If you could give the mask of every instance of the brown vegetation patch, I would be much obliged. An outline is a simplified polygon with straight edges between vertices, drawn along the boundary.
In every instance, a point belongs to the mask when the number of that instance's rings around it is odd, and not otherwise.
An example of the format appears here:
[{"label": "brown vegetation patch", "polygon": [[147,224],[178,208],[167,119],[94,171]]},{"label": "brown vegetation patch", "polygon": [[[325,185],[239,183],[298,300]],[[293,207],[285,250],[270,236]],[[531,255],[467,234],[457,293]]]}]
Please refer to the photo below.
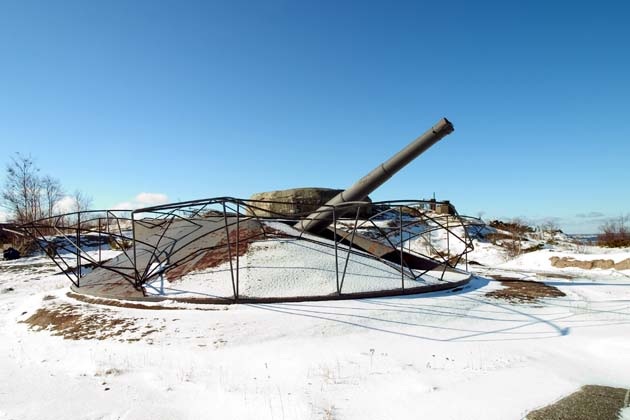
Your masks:
[{"label": "brown vegetation patch", "polygon": [[523,280],[515,278],[500,276],[492,276],[502,284],[505,288],[486,293],[485,297],[507,300],[507,301],[520,303],[525,302],[537,302],[540,298],[559,297],[567,296],[563,292],[553,286],[540,282]]},{"label": "brown vegetation patch", "polygon": [[628,405],[628,400],[629,390],[622,388],[615,388],[606,386],[586,385],[576,392],[546,407],[534,411],[528,414],[526,418],[530,420],[560,420],[564,419],[581,420],[609,420],[619,418],[619,411]]},{"label": "brown vegetation patch", "polygon": [[72,340],[86,340],[93,339],[102,340],[114,337],[118,337],[125,333],[137,333],[134,338],[125,341],[136,341],[156,331],[153,327],[149,326],[140,327],[136,325],[136,318],[117,318],[110,310],[88,313],[84,308],[66,303],[56,304],[38,309],[34,314],[22,322],[28,324],[31,330],[38,331],[46,330],[57,336]]},{"label": "brown vegetation patch", "polygon": [[248,251],[251,244],[255,241],[270,237],[278,238],[281,237],[289,237],[284,232],[262,225],[255,227],[241,227],[237,230],[230,231],[228,236],[220,239],[216,246],[205,251],[195,258],[169,270],[167,274],[167,280],[171,281],[182,277],[190,272],[213,268],[230,261],[230,257],[233,259],[245,255]]},{"label": "brown vegetation patch", "polygon": [[485,240],[486,239],[492,243],[495,244],[499,241],[504,240],[513,240],[514,238],[515,237],[511,234],[507,234],[501,233],[496,232],[498,233],[490,233],[486,235],[485,236]]},{"label": "brown vegetation patch", "polygon": [[534,232],[534,229],[518,219],[513,220],[515,221],[510,222],[506,222],[499,220],[494,220],[490,221],[489,226],[498,229],[506,231],[513,233],[519,233]]},{"label": "brown vegetation patch", "polygon": [[608,247],[630,247],[630,229],[628,225],[630,221],[630,214],[620,217],[614,220],[610,220],[600,227],[602,234],[598,235],[597,242],[599,246]]}]

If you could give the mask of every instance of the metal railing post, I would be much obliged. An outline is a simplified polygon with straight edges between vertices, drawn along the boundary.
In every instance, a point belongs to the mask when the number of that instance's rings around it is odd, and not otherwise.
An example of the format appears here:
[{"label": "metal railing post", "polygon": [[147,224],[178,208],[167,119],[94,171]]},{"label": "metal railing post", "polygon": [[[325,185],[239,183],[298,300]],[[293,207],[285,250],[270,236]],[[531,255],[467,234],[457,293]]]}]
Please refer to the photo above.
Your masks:
[{"label": "metal railing post", "polygon": [[239,296],[239,271],[240,265],[239,256],[240,234],[240,204],[241,203],[237,202],[236,215],[237,218],[236,223],[236,286],[235,290],[236,298],[237,300]]},{"label": "metal railing post", "polygon": [[[224,224],[227,245],[228,255],[232,285],[234,297],[234,302],[238,301],[238,295],[236,287],[232,257],[230,235],[227,217],[227,212],[225,203],[225,199],[222,203]],[[264,232],[264,225],[263,230]]]},{"label": "metal railing post", "polygon": [[403,228],[402,208],[403,207],[399,206],[399,224],[400,246],[400,259],[401,281],[401,288],[404,292],[404,257],[403,244],[404,246],[403,237],[403,231],[402,226]]},{"label": "metal railing post", "polygon": [[79,287],[81,274],[81,257],[80,236],[81,214],[81,212],[77,212],[77,220],[76,239],[77,245],[76,243],[77,255],[77,287]]},{"label": "metal railing post", "polygon": [[450,264],[450,237],[449,220],[449,216],[448,213],[446,217],[446,221],[447,247],[447,263]]},{"label": "metal railing post", "polygon": [[98,260],[100,265],[102,259],[101,255],[102,241],[101,222],[101,218],[99,215],[98,222],[98,228],[99,236],[98,234],[99,242],[99,258]]},{"label": "metal railing post", "polygon": [[341,292],[339,282],[339,278],[338,255],[338,251],[337,234],[336,229],[337,231],[336,212],[336,207],[333,207],[332,215],[333,217],[333,236],[334,246],[335,262],[336,284],[337,294],[341,296]]},{"label": "metal railing post", "polygon": [[[133,211],[131,213],[132,231],[132,235],[133,257],[133,267],[134,271],[135,283],[136,288],[139,287],[140,282],[137,258],[136,234],[135,230],[136,226],[135,221],[135,215]],[[123,247],[125,246],[124,241],[124,236],[122,242]]]}]

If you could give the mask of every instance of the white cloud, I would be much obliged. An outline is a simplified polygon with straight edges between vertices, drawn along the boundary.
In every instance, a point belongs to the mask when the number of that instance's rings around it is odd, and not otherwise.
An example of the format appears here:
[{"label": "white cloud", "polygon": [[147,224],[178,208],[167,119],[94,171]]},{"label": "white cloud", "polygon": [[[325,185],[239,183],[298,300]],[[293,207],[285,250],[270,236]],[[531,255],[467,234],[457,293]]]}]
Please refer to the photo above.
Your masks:
[{"label": "white cloud", "polygon": [[114,206],[113,209],[131,210],[140,208],[153,206],[163,204],[168,202],[168,195],[160,193],[155,193],[141,192],[132,199],[132,200],[119,203]]},{"label": "white cloud", "polygon": [[6,222],[8,221],[9,215],[8,213],[2,210],[0,210],[0,222]]},{"label": "white cloud", "polygon": [[60,201],[55,204],[54,211],[57,214],[64,214],[74,212],[76,208],[75,199],[70,196],[64,196]]},{"label": "white cloud", "polygon": [[144,193],[144,192],[137,195],[135,199],[137,202],[147,206],[151,205],[155,205],[167,203],[168,199],[167,195],[160,193]]}]

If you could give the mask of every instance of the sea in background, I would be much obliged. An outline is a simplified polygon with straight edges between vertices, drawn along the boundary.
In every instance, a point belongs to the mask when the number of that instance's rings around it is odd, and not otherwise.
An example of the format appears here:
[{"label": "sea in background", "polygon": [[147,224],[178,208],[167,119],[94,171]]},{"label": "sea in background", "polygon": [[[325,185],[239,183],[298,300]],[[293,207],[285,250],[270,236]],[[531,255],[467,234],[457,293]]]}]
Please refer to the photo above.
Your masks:
[{"label": "sea in background", "polygon": [[577,241],[587,244],[591,245],[595,245],[597,242],[598,234],[568,234],[567,236]]}]

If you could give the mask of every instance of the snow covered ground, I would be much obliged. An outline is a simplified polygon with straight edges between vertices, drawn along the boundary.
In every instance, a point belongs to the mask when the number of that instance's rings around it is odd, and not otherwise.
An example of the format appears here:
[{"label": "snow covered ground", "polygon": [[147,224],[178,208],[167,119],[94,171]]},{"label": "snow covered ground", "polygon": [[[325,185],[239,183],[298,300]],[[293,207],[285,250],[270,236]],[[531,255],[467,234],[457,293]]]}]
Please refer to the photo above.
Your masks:
[{"label": "snow covered ground", "polygon": [[[348,253],[348,247],[340,245],[338,249],[339,259],[335,259],[335,251],[333,247],[301,240],[289,239],[274,240],[256,241],[251,244],[247,253],[239,259],[239,274],[240,296],[262,298],[268,297],[323,296],[335,294],[337,274],[344,293],[354,293],[397,289],[401,287],[401,274],[395,264],[388,265],[361,252]],[[227,261],[218,266],[190,273],[172,282],[164,280],[161,276],[150,282],[146,288],[148,294],[175,297],[218,297],[231,298],[233,294],[231,271],[234,262]],[[404,285],[407,289],[424,286],[441,284],[445,281],[454,282],[467,280],[468,276],[465,272],[450,271],[446,272],[438,268],[430,271],[417,270],[418,279],[410,278],[408,274],[404,277]]]},{"label": "snow covered ground", "polygon": [[[603,253],[613,259],[630,257],[630,249],[614,256],[602,249],[544,249],[509,260],[497,246],[479,242],[469,259],[485,265],[470,265],[478,274],[464,290],[414,296],[346,301],[198,307],[184,304],[159,304],[154,309],[107,306],[83,302],[67,295],[69,283],[46,258],[33,258],[10,262],[0,261],[0,419],[250,419],[378,419],[411,418],[450,419],[517,419],[588,384],[630,388],[630,271],[552,268],[548,257],[558,255],[583,259]],[[485,296],[503,287],[492,275],[508,276],[546,282],[567,295],[526,304]]]}]

